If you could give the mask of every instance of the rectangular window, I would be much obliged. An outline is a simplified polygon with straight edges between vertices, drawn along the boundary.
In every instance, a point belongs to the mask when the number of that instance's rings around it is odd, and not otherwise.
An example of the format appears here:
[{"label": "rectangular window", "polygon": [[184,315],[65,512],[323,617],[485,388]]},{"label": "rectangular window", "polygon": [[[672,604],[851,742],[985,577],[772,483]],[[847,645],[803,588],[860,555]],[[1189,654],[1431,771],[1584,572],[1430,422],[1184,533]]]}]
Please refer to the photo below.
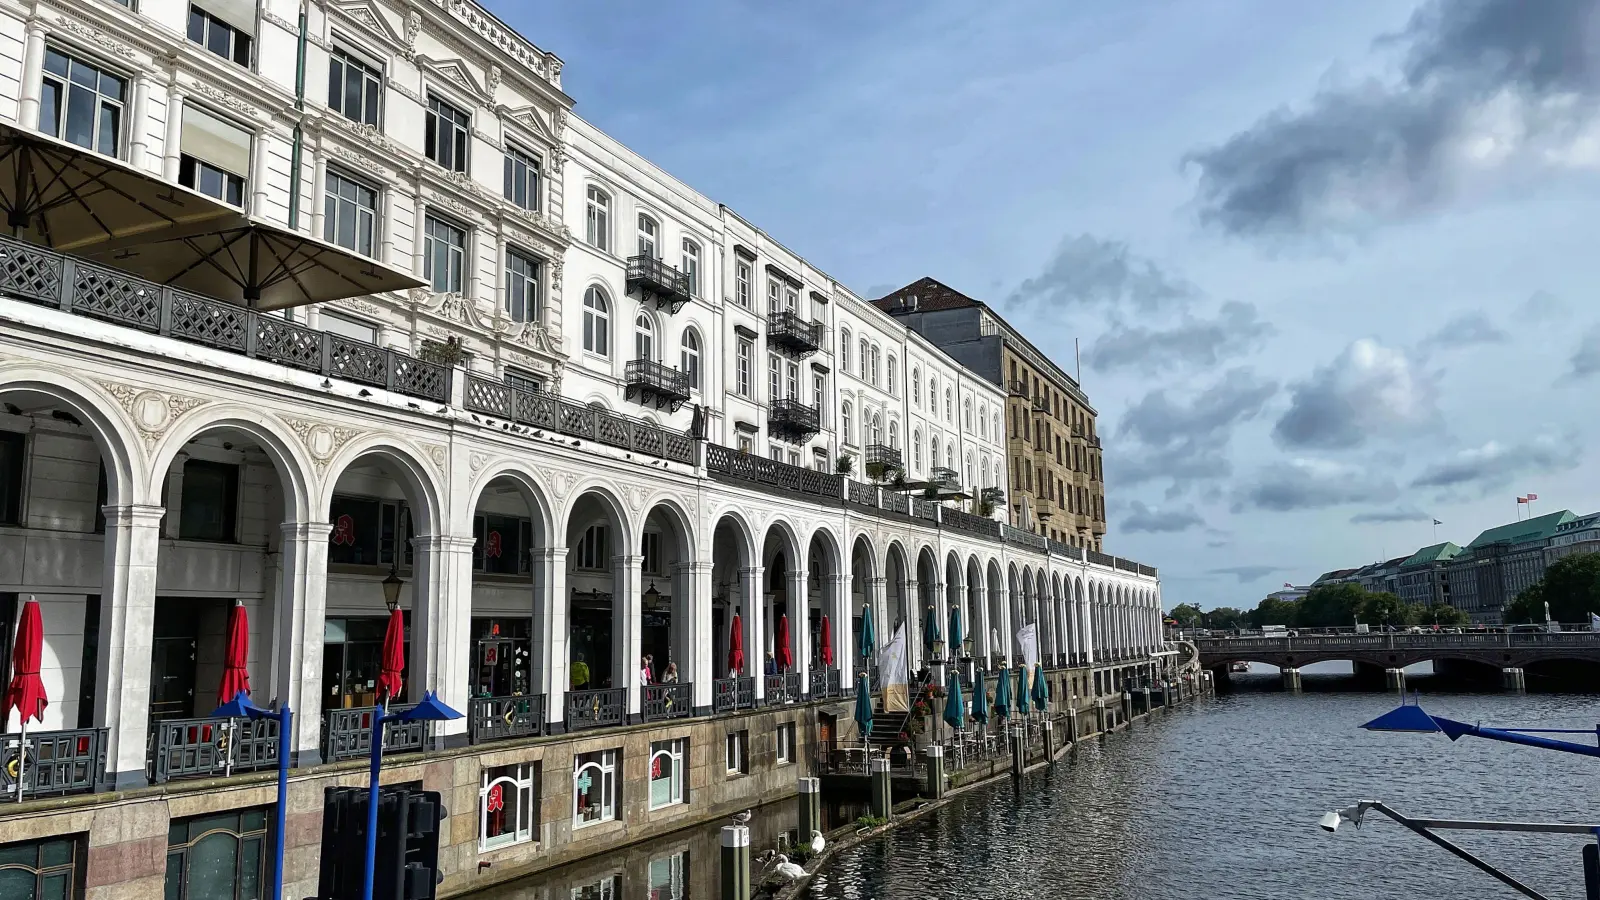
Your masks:
[{"label": "rectangular window", "polygon": [[179,538],[187,540],[233,542],[236,538],[237,504],[239,469],[236,465],[192,459],[184,463],[179,528]]},{"label": "rectangular window", "polygon": [[794,314],[797,310],[799,294],[798,289],[792,285],[786,285],[785,292],[785,306],[787,311]]},{"label": "rectangular window", "polygon": [[411,562],[410,542],[414,530],[404,503],[336,494],[330,503],[329,563],[345,565],[390,565],[394,563],[397,549],[403,546],[401,561],[404,565]]},{"label": "rectangular window", "polygon": [[381,68],[370,64],[341,48],[333,48],[330,53],[329,88],[329,107],[352,121],[375,127],[379,126],[383,79]]},{"label": "rectangular window", "polygon": [[30,900],[73,900],[80,895],[76,886],[82,882],[86,858],[82,836],[68,836],[0,844],[0,896]]},{"label": "rectangular window", "polygon": [[786,396],[791,399],[798,400],[801,396],[799,389],[799,364],[792,362],[786,363],[786,378],[785,382],[786,392]]},{"label": "rectangular window", "polygon": [[776,355],[769,354],[769,402],[775,402],[782,398],[781,389],[780,362]]},{"label": "rectangular window", "polygon": [[740,434],[737,438],[737,444],[739,452],[744,454],[748,454],[754,451],[754,441],[752,437],[746,434]]},{"label": "rectangular window", "polygon": [[576,555],[575,567],[579,569],[596,570],[605,570],[610,566],[611,560],[608,551],[608,535],[606,525],[596,524],[588,527],[580,538]]},{"label": "rectangular window", "polygon": [[617,807],[617,774],[619,750],[605,750],[580,754],[575,759],[573,781],[574,813],[573,828],[615,819]]},{"label": "rectangular window", "polygon": [[649,773],[649,809],[655,809],[687,802],[686,762],[688,758],[686,738],[652,742]]},{"label": "rectangular window", "polygon": [[767,283],[768,287],[768,310],[769,314],[778,313],[781,309],[781,285],[779,281],[769,275]]},{"label": "rectangular window", "polygon": [[687,239],[683,239],[681,247],[681,270],[687,278],[690,295],[697,297],[701,295],[700,273],[700,250],[698,245]]},{"label": "rectangular window", "polygon": [[0,432],[0,525],[20,525],[27,459],[26,452],[27,440],[24,434],[12,432]]},{"label": "rectangular window", "polygon": [[530,569],[528,558],[531,549],[532,525],[529,519],[494,515],[479,515],[474,517],[474,538],[473,569],[488,574],[514,575],[527,573]]},{"label": "rectangular window", "polygon": [[468,148],[470,119],[467,114],[435,96],[429,95],[425,126],[425,150],[427,157],[447,170],[461,172],[467,171]]},{"label": "rectangular window", "polygon": [[506,263],[506,313],[513,322],[537,322],[539,318],[539,308],[540,264],[532,258],[512,249],[508,249]]},{"label": "rectangular window", "polygon": [[812,302],[812,320],[818,323],[824,323],[826,319],[826,303],[813,293]]},{"label": "rectangular window", "polygon": [[825,378],[822,374],[818,373],[813,375],[813,405],[818,411],[820,416],[826,406],[824,402],[825,394]]},{"label": "rectangular window", "polygon": [[752,270],[750,265],[742,261],[736,263],[736,302],[745,309],[750,309],[752,300]]},{"label": "rectangular window", "polygon": [[790,448],[787,452],[787,463],[792,466],[799,466],[800,460],[800,454],[798,448]]},{"label": "rectangular window", "polygon": [[208,814],[173,820],[169,826],[166,872],[165,900],[253,900],[264,896],[270,882],[266,858],[268,846],[267,806],[216,814]]},{"label": "rectangular window", "polygon": [[642,562],[642,571],[649,574],[664,574],[662,566],[662,536],[660,532],[646,531],[642,536],[641,558]]},{"label": "rectangular window", "polygon": [[253,36],[255,31],[256,7],[254,3],[235,0],[218,0],[214,7],[215,11],[208,11],[196,6],[190,6],[187,35],[190,41],[223,58],[245,67],[250,67]]},{"label": "rectangular window", "polygon": [[594,882],[579,886],[575,886],[570,889],[570,900],[618,900],[622,895],[620,874],[612,874]]},{"label": "rectangular window", "polygon": [[538,829],[539,793],[539,762],[530,762],[484,769],[481,776],[480,793],[480,852],[504,846],[532,841]]},{"label": "rectangular window", "polygon": [[540,208],[540,192],[541,172],[539,159],[531,153],[510,145],[504,152],[504,193],[506,198],[519,208],[527,210],[536,210]]},{"label": "rectangular window", "polygon": [[769,458],[776,462],[783,462],[784,456],[784,448],[775,441],[769,444]]},{"label": "rectangular window", "polygon": [[729,732],[726,736],[726,769],[729,774],[748,774],[749,770],[748,761],[748,730],[741,730],[736,732]]},{"label": "rectangular window", "polygon": [[375,248],[378,194],[377,190],[331,169],[326,174],[325,196],[324,240],[368,257],[375,256]]},{"label": "rectangular window", "polygon": [[180,183],[201,193],[235,206],[244,206],[245,173],[249,171],[251,144],[250,133],[194,105],[185,104],[182,110],[181,149],[179,175]]},{"label": "rectangular window", "polygon": [[430,215],[425,220],[424,279],[430,283],[434,291],[460,293],[462,289],[465,254],[466,233],[464,229]]},{"label": "rectangular window", "polygon": [[670,856],[651,860],[648,869],[648,900],[685,900],[687,893],[685,872],[686,868],[687,851],[681,851]]},{"label": "rectangular window", "polygon": [[339,314],[324,311],[319,314],[319,322],[323,331],[371,344],[377,344],[378,327],[365,321],[346,317]]},{"label": "rectangular window", "polygon": [[753,343],[748,339],[741,338],[738,342],[736,354],[736,391],[738,395],[747,398],[751,397],[751,392]]},{"label": "rectangular window", "polygon": [[779,765],[795,762],[795,743],[796,725],[792,722],[778,724],[776,731],[776,760]]},{"label": "rectangular window", "polygon": [[39,127],[41,131],[78,146],[109,156],[119,157],[122,147],[122,126],[127,96],[127,80],[104,71],[98,66],[70,56],[54,48],[47,48],[42,74]]}]

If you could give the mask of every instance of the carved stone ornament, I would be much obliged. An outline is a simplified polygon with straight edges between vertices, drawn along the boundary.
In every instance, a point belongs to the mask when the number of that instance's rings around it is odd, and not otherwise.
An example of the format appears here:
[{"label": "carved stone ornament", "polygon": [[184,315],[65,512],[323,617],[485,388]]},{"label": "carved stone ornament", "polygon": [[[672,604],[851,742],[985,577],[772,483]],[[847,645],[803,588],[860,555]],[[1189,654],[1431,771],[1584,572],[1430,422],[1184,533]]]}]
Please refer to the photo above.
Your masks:
[{"label": "carved stone ornament", "polygon": [[357,430],[334,425],[286,417],[283,421],[299,438],[320,474],[325,472],[329,462],[348,442],[359,434]]},{"label": "carved stone ornament", "polygon": [[479,452],[472,452],[469,457],[469,463],[470,471],[475,474],[482,470],[487,463],[489,458],[487,455]]},{"label": "carved stone ornament", "polygon": [[642,487],[634,487],[629,489],[627,495],[630,508],[636,513],[640,512],[647,498],[648,490]]},{"label": "carved stone ornament", "polygon": [[259,118],[259,113],[256,108],[235,97],[206,81],[197,81],[188,87],[196,93],[209,98],[225,107],[242,114],[252,119]]},{"label": "carved stone ornament", "polygon": [[57,16],[56,23],[60,28],[78,35],[91,43],[98,49],[129,59],[136,59],[137,53],[133,48],[116,41],[97,29],[65,16]]},{"label": "carved stone ornament", "polygon": [[152,448],[179,417],[205,403],[204,399],[178,394],[170,394],[151,389],[143,389],[116,382],[100,381],[101,385],[127,412],[144,439],[148,448]]},{"label": "carved stone ornament", "polygon": [[486,77],[486,91],[491,101],[491,103],[502,78],[502,71],[498,65],[491,65],[488,70]]},{"label": "carved stone ornament", "polygon": [[440,445],[427,445],[426,450],[427,456],[441,473],[446,471],[448,463],[448,454],[446,448]]},{"label": "carved stone ornament", "polygon": [[406,53],[408,58],[414,57],[417,39],[421,28],[421,14],[414,9],[406,15],[404,38]]},{"label": "carved stone ornament", "polygon": [[576,480],[576,476],[569,472],[559,471],[552,474],[551,484],[553,492],[558,499],[564,501],[571,491]]}]

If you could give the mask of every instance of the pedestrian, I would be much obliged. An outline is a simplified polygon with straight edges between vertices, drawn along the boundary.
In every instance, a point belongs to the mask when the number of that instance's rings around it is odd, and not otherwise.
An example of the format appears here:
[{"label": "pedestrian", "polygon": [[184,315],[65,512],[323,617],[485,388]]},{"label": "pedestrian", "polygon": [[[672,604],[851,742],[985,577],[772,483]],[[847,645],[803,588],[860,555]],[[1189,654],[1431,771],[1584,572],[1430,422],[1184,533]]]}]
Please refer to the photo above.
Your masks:
[{"label": "pedestrian", "polygon": [[678,671],[675,663],[669,662],[662,678],[662,683],[667,684],[673,684],[679,681]]},{"label": "pedestrian", "polygon": [[590,682],[590,671],[582,653],[577,653],[571,665],[570,682],[572,691],[585,688]]},{"label": "pedestrian", "polygon": [[652,674],[650,661],[650,657],[647,655],[641,659],[640,681],[641,685],[648,685],[652,683]]},{"label": "pedestrian", "polygon": [[770,675],[774,675],[778,674],[778,668],[773,653],[767,652],[765,659],[765,674]]}]

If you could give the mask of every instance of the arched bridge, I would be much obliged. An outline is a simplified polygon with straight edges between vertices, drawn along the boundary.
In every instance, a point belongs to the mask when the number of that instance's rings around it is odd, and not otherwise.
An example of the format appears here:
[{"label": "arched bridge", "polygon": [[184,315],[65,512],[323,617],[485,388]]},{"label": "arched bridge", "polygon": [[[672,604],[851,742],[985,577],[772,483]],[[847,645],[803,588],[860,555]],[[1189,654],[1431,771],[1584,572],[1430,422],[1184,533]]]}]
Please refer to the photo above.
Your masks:
[{"label": "arched bridge", "polygon": [[1233,662],[1257,662],[1289,669],[1334,660],[1385,668],[1402,668],[1416,663],[1434,661],[1465,661],[1503,668],[1520,668],[1547,661],[1568,660],[1600,663],[1600,633],[1584,632],[1537,633],[1492,632],[1486,633],[1387,633],[1253,637],[1199,638],[1194,640],[1203,667],[1218,668]]}]

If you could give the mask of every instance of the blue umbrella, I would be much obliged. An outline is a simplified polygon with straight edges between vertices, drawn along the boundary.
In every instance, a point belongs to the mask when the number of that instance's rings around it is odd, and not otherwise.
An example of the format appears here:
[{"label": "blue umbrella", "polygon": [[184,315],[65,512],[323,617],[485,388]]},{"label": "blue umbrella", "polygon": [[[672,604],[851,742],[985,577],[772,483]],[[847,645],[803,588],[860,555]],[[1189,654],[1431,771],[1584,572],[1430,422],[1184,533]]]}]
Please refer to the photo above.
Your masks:
[{"label": "blue umbrella", "polygon": [[953,605],[950,610],[949,621],[949,646],[951,650],[950,655],[953,658],[961,656],[960,650],[963,642],[964,635],[960,609],[959,605]]},{"label": "blue umbrella", "polygon": [[974,671],[974,677],[972,719],[980,725],[986,726],[989,716],[987,694],[983,679],[983,673],[981,669]]},{"label": "blue umbrella", "polygon": [[1017,715],[1022,716],[1027,714],[1028,699],[1026,668],[1024,664],[1016,670],[1016,699]]},{"label": "blue umbrella", "polygon": [[1049,697],[1049,689],[1044,675],[1043,666],[1036,666],[1032,695],[1036,710],[1042,711],[1046,710]]},{"label": "blue umbrella", "polygon": [[868,734],[872,730],[873,718],[871,692],[867,672],[861,672],[858,676],[854,717],[859,729],[863,742]]},{"label": "blue umbrella", "polygon": [[925,648],[930,655],[935,652],[935,645],[942,641],[939,623],[939,618],[934,607],[930,605],[926,610],[923,636]]},{"label": "blue umbrella", "polygon": [[943,718],[953,729],[962,729],[964,722],[964,714],[960,680],[958,673],[952,671],[948,677],[948,686]]},{"label": "blue umbrella", "polygon": [[1002,718],[1010,717],[1011,695],[1011,680],[1006,670],[1001,670],[997,679],[997,685],[994,703],[994,712]]},{"label": "blue umbrella", "polygon": [[862,612],[861,637],[861,653],[864,659],[874,653],[876,639],[871,610],[871,606],[864,606]]}]

